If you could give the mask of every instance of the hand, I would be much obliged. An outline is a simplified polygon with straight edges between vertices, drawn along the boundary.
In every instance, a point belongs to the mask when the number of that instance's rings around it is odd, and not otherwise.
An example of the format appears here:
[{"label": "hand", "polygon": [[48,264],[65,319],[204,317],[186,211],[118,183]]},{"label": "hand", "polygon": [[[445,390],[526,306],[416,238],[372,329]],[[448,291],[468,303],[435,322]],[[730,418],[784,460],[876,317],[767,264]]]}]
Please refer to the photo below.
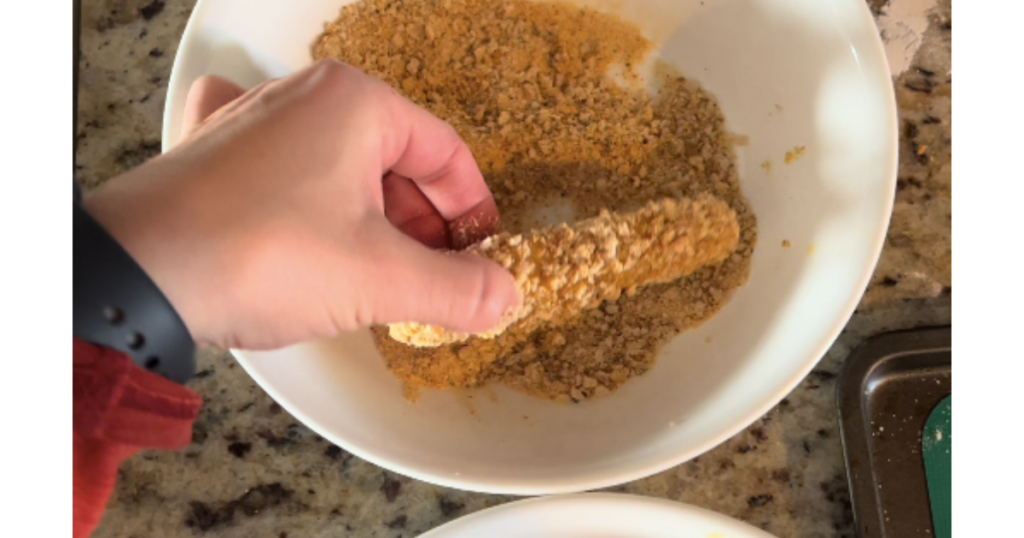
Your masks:
[{"label": "hand", "polygon": [[191,87],[185,114],[186,139],[180,146],[111,181],[85,200],[85,208],[115,237],[152,278],[179,312],[197,342],[246,349],[269,349],[378,324],[411,321],[434,324],[465,332],[481,333],[496,325],[502,314],[519,302],[512,276],[497,264],[476,255],[432,250],[461,249],[498,230],[498,211],[470,152],[450,126],[397,94],[384,83],[338,62],[321,62],[289,77],[267,83],[247,93],[223,79],[206,77]]}]

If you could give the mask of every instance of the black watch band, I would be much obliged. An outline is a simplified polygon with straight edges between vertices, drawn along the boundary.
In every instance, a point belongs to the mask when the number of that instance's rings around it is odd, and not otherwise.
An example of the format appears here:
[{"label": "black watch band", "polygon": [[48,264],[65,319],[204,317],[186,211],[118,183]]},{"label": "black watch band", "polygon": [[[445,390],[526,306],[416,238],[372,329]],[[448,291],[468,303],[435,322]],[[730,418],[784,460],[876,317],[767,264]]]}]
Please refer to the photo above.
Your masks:
[{"label": "black watch band", "polygon": [[80,206],[80,186],[75,181],[73,267],[73,335],[78,339],[125,352],[139,366],[178,383],[186,382],[195,372],[195,344],[186,326],[171,304],[143,270],[119,244]]}]

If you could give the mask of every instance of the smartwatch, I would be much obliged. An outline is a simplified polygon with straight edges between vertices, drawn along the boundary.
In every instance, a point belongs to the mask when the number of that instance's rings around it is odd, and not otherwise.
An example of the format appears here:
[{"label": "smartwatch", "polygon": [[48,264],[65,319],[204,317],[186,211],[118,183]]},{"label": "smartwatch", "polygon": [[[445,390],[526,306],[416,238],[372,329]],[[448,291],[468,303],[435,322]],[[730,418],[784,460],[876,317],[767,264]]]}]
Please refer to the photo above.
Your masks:
[{"label": "smartwatch", "polygon": [[113,237],[81,207],[81,187],[74,181],[73,294],[73,333],[75,338],[119,350],[130,356],[136,365],[178,383],[185,383],[195,372],[195,344],[188,329],[176,311],[153,281]]}]

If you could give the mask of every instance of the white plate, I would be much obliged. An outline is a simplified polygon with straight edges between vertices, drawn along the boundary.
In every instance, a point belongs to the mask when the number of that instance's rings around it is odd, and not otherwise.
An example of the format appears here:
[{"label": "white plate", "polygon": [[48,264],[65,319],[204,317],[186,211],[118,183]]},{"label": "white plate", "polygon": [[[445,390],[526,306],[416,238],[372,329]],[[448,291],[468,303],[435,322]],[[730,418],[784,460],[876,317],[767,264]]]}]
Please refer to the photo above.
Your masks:
[{"label": "white plate", "polygon": [[582,494],[539,498],[511,503],[466,516],[425,534],[420,538],[707,538],[772,538],[769,534],[748,525],[707,510],[666,500],[619,494]]},{"label": "white plate", "polygon": [[[833,342],[858,303],[881,250],[894,198],[897,156],[897,121],[890,75],[876,28],[864,0],[626,0],[621,13],[663,43],[659,54],[718,97],[732,132],[749,136],[749,145],[738,151],[742,185],[758,217],[760,237],[749,284],[713,320],[669,343],[655,368],[606,399],[568,407],[532,399],[501,389],[478,391],[472,400],[464,393],[427,393],[416,405],[402,399],[399,383],[386,371],[367,332],[348,335],[333,342],[302,345],[271,353],[235,353],[242,365],[278,402],[315,431],[365,460],[418,479],[467,490],[520,494],[566,493],[605,487],[645,477],[698,456],[741,430],[771,408],[805,376]],[[326,21],[334,18],[345,0],[199,0],[174,64],[165,114],[164,150],[175,146],[186,89],[200,74],[219,74],[248,87],[308,65],[310,46]],[[784,164],[784,153],[805,145],[807,154],[791,165]],[[774,163],[770,175],[760,166],[766,161]]]}]

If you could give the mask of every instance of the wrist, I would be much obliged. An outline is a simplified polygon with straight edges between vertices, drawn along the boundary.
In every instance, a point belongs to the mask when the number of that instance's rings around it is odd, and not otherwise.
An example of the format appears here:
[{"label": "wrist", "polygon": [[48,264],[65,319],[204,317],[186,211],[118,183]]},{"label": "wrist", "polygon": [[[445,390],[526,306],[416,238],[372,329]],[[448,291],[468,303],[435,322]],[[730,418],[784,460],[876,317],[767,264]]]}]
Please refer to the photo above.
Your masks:
[{"label": "wrist", "polygon": [[155,202],[162,197],[151,189],[137,188],[151,178],[120,177],[113,180],[82,200],[82,207],[120,246],[142,270],[157,287],[183,322],[193,340],[197,343],[209,341],[203,326],[191,304],[187,278],[180,264],[188,255],[182,256],[182,249],[177,246],[184,241],[173,225],[165,218],[171,211]]},{"label": "wrist", "polygon": [[77,338],[126,353],[136,365],[180,383],[187,381],[194,372],[194,340],[180,316],[154,281],[123,246],[85,207],[76,184],[73,217],[73,336]]}]

